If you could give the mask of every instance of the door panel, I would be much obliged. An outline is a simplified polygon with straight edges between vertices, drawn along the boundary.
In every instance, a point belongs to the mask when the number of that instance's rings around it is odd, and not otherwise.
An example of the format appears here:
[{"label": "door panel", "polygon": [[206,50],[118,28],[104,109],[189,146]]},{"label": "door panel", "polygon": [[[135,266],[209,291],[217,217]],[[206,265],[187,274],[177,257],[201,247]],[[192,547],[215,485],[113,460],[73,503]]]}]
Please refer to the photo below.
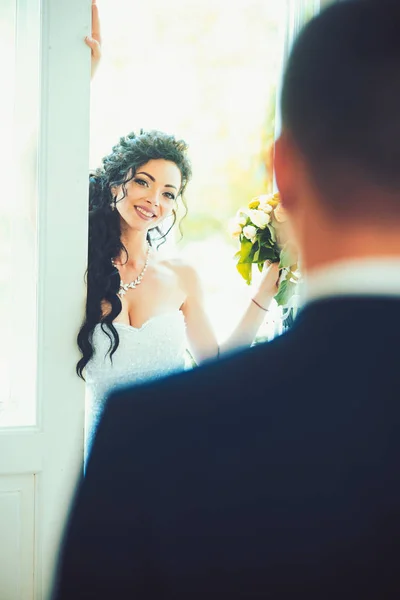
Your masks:
[{"label": "door panel", "polygon": [[51,586],[61,533],[83,457],[84,386],[74,372],[77,355],[75,339],[82,315],[87,248],[87,200],[89,121],[90,53],[82,40],[90,31],[90,0],[2,0],[0,8],[1,48],[3,56],[10,57],[5,67],[10,94],[0,100],[0,122],[5,134],[0,152],[0,171],[5,184],[0,200],[0,304],[5,332],[0,355],[0,596],[2,600],[47,599]]}]

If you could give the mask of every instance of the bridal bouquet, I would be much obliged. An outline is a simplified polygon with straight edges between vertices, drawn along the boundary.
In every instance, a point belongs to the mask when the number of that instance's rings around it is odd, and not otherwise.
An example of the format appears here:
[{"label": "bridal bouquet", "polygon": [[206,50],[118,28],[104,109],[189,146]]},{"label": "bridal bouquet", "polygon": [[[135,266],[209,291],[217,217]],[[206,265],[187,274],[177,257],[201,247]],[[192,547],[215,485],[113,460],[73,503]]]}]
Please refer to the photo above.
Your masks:
[{"label": "bridal bouquet", "polygon": [[281,206],[279,193],[263,195],[252,200],[247,207],[239,209],[235,218],[231,220],[230,227],[231,235],[240,241],[240,249],[235,256],[237,260],[237,270],[249,285],[251,284],[253,263],[257,265],[260,272],[262,272],[265,261],[278,262],[281,274],[278,292],[274,298],[280,306],[285,306],[296,293],[300,275],[298,268],[298,257],[294,244],[290,241],[286,225],[287,217],[285,209]]}]

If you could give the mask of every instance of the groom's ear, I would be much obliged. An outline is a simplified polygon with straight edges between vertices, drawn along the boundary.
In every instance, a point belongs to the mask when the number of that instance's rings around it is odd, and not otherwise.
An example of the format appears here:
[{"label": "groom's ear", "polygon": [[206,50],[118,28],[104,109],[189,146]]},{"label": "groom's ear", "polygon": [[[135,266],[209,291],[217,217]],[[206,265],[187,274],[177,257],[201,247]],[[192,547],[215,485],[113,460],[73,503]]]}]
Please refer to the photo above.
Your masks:
[{"label": "groom's ear", "polygon": [[299,169],[300,159],[299,152],[290,135],[286,132],[282,132],[275,144],[274,159],[274,164],[275,176],[281,199],[282,205],[290,211],[294,209],[296,204],[296,199],[298,195],[299,187],[301,185]]},{"label": "groom's ear", "polygon": [[283,132],[275,143],[274,162],[274,166],[276,182],[280,193],[282,204],[286,206],[286,202],[285,199],[289,193],[290,185],[290,181],[292,174],[290,142],[287,134]]}]

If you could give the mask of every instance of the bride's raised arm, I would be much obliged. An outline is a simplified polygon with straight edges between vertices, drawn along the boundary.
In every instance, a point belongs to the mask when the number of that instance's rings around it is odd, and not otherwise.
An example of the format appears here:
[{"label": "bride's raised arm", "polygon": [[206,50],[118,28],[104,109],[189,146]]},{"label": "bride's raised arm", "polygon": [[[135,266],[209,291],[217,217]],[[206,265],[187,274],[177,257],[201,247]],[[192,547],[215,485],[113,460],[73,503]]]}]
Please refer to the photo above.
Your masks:
[{"label": "bride's raised arm", "polygon": [[100,21],[98,7],[96,3],[96,0],[92,0],[92,31],[91,36],[87,36],[84,40],[87,45],[91,50],[91,78],[92,80],[100,62],[101,58],[101,43],[102,45],[101,32]]},{"label": "bride's raised arm", "polygon": [[[205,310],[202,287],[196,271],[191,267],[186,266],[179,269],[186,295],[186,299],[182,307],[186,323],[189,348],[196,363],[200,364],[209,359],[216,358],[225,353],[251,346],[264,319],[271,301],[278,291],[279,269],[277,262],[267,267],[263,278],[258,288],[236,327],[230,336],[220,347]],[[228,306],[230,300],[228,297],[226,301]]]},{"label": "bride's raised arm", "polygon": [[[271,301],[276,294],[278,289],[279,270],[277,264],[272,264],[267,268],[259,287],[237,325],[228,339],[220,347],[205,310],[202,288],[198,275],[192,267],[185,265],[176,267],[179,271],[179,278],[185,291],[186,300],[181,308],[185,318],[187,330],[188,343],[194,359],[198,365],[209,359],[215,358],[227,352],[247,347],[251,345],[262,323]],[[91,79],[94,76],[101,60],[102,50],[101,46],[102,42],[99,12],[96,0],[92,0],[92,34],[83,40],[91,50]],[[228,305],[230,301],[228,297],[226,301]]]}]

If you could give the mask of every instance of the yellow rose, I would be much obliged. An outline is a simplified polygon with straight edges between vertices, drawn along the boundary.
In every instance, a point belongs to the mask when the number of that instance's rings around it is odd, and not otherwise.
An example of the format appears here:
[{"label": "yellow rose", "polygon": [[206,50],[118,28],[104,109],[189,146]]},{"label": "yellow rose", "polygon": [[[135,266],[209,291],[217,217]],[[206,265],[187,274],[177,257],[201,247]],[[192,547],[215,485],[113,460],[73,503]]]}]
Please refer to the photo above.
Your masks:
[{"label": "yellow rose", "polygon": [[251,209],[257,209],[260,203],[260,202],[259,198],[255,198],[249,203],[248,208]]},{"label": "yellow rose", "polygon": [[265,200],[261,200],[259,205],[258,210],[260,210],[267,214],[271,213],[273,209],[273,208],[268,202],[268,196],[265,196],[266,199]]},{"label": "yellow rose", "polygon": [[269,195],[268,204],[274,208],[276,208],[280,202],[280,196],[279,192],[277,192],[274,194]]}]

